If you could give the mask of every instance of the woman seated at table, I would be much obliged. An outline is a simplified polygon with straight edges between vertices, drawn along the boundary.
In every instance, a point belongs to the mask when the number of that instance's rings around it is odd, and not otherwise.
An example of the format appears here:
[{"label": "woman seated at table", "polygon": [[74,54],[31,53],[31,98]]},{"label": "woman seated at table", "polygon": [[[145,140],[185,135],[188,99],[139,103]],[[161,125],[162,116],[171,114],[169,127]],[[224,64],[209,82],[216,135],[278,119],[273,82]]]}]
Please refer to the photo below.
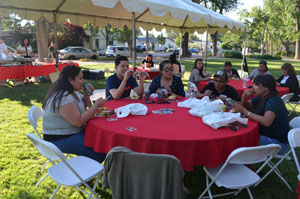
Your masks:
[{"label": "woman seated at table", "polygon": [[181,66],[179,62],[178,62],[176,58],[176,54],[172,54],[169,56],[169,60],[171,64],[173,67],[173,74],[179,77],[181,77]]},{"label": "woman seated at table", "polygon": [[240,79],[240,77],[237,71],[237,70],[232,68],[232,63],[230,61],[226,61],[224,64],[224,71],[226,72],[229,79]]},{"label": "woman seated at table", "polygon": [[149,90],[150,94],[155,93],[160,89],[164,88],[168,91],[168,95],[175,95],[184,97],[185,95],[184,87],[180,77],[173,75],[173,67],[170,62],[171,61],[165,60],[160,63],[159,68],[161,75],[159,76],[154,77],[149,87]]},{"label": "woman seated at table", "polygon": [[143,66],[147,68],[154,67],[154,65],[153,58],[151,54],[148,54],[144,60],[142,61],[141,66]]},{"label": "woman seated at table", "polygon": [[[268,74],[266,75],[258,75],[254,80],[254,85],[252,90],[247,90],[243,93],[241,105],[239,104],[234,104],[233,109],[234,111],[242,113],[250,119],[257,122],[259,124],[260,142],[261,145],[265,145],[273,143],[280,144],[282,148],[280,152],[283,153],[287,149],[288,145],[287,140],[287,136],[290,129],[289,124],[288,116],[288,112],[282,99],[278,96],[278,92],[276,89],[276,82],[273,76]],[[255,97],[249,101],[246,99],[252,95]],[[248,111],[253,109],[254,112]]]},{"label": "woman seated at table", "polygon": [[252,79],[251,80],[255,79],[256,76],[260,74],[270,74],[270,75],[272,74],[268,71],[267,62],[263,60],[262,59],[259,63],[259,65],[258,69],[256,69],[251,73],[252,74],[248,77]]},{"label": "woman seated at table", "polygon": [[91,158],[101,163],[105,158],[105,154],[95,152],[93,149],[84,146],[84,141],[85,123],[94,116],[98,109],[98,108],[103,106],[106,100],[99,98],[95,103],[95,104],[85,111],[83,110],[88,107],[90,102],[89,96],[84,92],[83,96],[78,92],[82,89],[83,83],[83,74],[80,68],[73,65],[67,65],[61,72],[58,79],[49,90],[43,103],[43,138],[48,141],[56,145],[62,152],[67,153],[86,156]]},{"label": "woman seated at table", "polygon": [[286,63],[282,65],[281,68],[283,75],[276,80],[278,85],[282,87],[288,87],[290,93],[294,93],[294,95],[290,100],[290,101],[297,102],[299,101],[300,97],[298,96],[300,93],[299,83],[297,78],[296,75],[297,75],[295,71],[293,66],[290,63]]},{"label": "woman seated at table", "polygon": [[19,55],[26,57],[24,58],[29,58],[35,55],[33,54],[32,49],[32,48],[29,43],[29,39],[25,38],[17,48],[17,54],[21,54]]},{"label": "woman seated at table", "polygon": [[203,69],[204,67],[203,60],[199,58],[200,59],[196,59],[194,63],[194,66],[191,72],[189,79],[189,81],[193,83],[197,86],[198,86],[200,81],[204,81],[209,80],[211,75],[210,74],[206,75],[204,74]]}]

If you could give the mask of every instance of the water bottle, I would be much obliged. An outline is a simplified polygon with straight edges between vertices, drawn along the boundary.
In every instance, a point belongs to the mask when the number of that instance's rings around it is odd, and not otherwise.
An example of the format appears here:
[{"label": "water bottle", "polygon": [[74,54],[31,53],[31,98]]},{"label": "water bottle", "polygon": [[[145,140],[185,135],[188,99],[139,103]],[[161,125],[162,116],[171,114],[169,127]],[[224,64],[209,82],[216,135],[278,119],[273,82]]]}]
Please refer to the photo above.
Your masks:
[{"label": "water bottle", "polygon": [[247,79],[243,78],[243,83],[242,87],[245,88],[247,88]]}]

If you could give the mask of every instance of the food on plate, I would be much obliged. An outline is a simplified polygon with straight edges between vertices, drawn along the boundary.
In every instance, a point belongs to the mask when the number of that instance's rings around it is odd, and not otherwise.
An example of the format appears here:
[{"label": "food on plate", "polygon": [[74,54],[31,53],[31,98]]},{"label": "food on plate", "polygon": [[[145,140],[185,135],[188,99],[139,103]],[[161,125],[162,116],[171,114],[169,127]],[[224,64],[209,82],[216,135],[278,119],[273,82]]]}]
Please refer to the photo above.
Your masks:
[{"label": "food on plate", "polygon": [[107,117],[113,115],[114,115],[114,110],[109,109],[111,108],[105,107],[100,107],[99,109],[98,107],[97,114],[95,114],[99,117]]},{"label": "food on plate", "polygon": [[167,98],[170,99],[176,99],[177,96],[175,95],[171,95]]}]

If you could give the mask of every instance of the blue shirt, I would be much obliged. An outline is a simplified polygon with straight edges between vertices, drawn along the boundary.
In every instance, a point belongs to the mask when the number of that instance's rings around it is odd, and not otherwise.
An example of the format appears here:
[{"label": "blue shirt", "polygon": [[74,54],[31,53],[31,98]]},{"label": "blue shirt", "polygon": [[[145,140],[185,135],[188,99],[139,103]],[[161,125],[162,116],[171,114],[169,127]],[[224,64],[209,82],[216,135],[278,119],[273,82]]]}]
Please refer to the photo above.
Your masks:
[{"label": "blue shirt", "polygon": [[[259,126],[259,130],[260,134],[277,140],[283,143],[287,143],[287,136],[290,129],[289,125],[288,112],[284,103],[280,97],[276,96],[269,99],[268,99],[265,105],[264,112],[271,111],[275,114],[275,117],[272,123],[269,127]],[[256,97],[251,100],[252,104],[256,107],[262,98],[261,98]]]},{"label": "blue shirt", "polygon": [[[173,74],[173,81],[171,87],[170,85],[170,89],[172,90],[172,92],[179,96],[185,97],[185,93],[183,84],[180,77],[174,76]],[[161,76],[156,76],[152,81],[149,87],[149,89],[150,93],[154,93],[160,88],[164,88],[161,85],[161,77],[163,76],[159,75]]]},{"label": "blue shirt", "polygon": [[[123,81],[119,79],[116,73],[107,78],[106,83],[106,99],[110,100],[114,99],[110,93],[109,90],[114,89],[118,89],[120,85],[122,82]],[[122,98],[126,98],[130,96],[131,89],[135,89],[133,88],[138,87],[137,81],[131,76],[130,76],[126,83],[124,91],[121,97]]]}]

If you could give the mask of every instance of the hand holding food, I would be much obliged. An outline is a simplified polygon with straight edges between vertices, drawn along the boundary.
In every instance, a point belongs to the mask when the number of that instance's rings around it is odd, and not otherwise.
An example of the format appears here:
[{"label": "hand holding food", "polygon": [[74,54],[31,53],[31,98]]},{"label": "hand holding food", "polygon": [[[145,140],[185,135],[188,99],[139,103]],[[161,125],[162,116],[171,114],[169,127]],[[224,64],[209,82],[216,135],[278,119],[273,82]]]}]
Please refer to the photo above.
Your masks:
[{"label": "hand holding food", "polygon": [[242,96],[242,98],[246,98],[250,97],[253,93],[253,92],[252,88],[251,90],[245,90]]},{"label": "hand holding food", "polygon": [[95,103],[96,106],[98,107],[102,107],[105,103],[107,100],[102,98],[98,98]]},{"label": "hand holding food", "polygon": [[99,109],[98,107],[97,114],[95,114],[99,117],[108,117],[112,115],[114,115],[115,111],[114,113],[114,110],[109,109],[111,108],[105,107],[100,107]]}]

